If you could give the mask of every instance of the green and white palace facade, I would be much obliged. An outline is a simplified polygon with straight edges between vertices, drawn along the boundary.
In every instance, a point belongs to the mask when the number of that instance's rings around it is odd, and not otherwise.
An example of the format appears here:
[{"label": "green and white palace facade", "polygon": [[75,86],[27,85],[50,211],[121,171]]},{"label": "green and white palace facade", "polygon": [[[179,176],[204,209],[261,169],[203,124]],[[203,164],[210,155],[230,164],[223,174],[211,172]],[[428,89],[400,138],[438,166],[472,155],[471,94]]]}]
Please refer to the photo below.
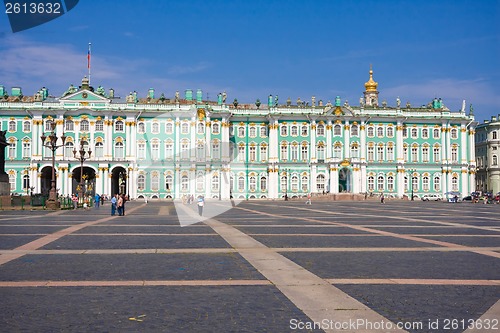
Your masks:
[{"label": "green and white palace facade", "polygon": [[[82,174],[87,194],[112,194],[120,192],[129,194],[131,198],[180,198],[186,195],[202,195],[208,198],[237,199],[298,197],[311,193],[381,193],[400,198],[414,194],[458,192],[465,195],[475,190],[475,123],[472,108],[466,112],[464,103],[461,110],[452,112],[438,98],[423,106],[401,105],[399,98],[392,107],[384,101],[380,104],[377,86],[371,69],[363,96],[355,107],[337,97],[333,103],[312,100],[278,101],[278,96],[270,96],[263,103],[239,104],[236,99],[226,102],[226,93],[219,94],[216,101],[205,101],[201,90],[186,90],[181,96],[177,91],[173,97],[155,96],[155,89],[150,89],[146,98],[139,98],[135,92],[123,98],[115,97],[112,89],[107,92],[101,87],[93,89],[85,77],[79,87],[72,86],[60,97],[51,97],[45,87],[32,96],[23,96],[21,88],[0,88],[0,124],[8,142],[5,169],[9,176],[12,193],[48,193],[52,175],[52,151],[43,145],[41,136],[50,134],[54,124],[60,147],[55,154],[56,185],[59,195],[75,194]],[[92,151],[91,157],[81,163],[72,153],[82,145]],[[64,135],[66,139],[63,146],[60,137]]]}]

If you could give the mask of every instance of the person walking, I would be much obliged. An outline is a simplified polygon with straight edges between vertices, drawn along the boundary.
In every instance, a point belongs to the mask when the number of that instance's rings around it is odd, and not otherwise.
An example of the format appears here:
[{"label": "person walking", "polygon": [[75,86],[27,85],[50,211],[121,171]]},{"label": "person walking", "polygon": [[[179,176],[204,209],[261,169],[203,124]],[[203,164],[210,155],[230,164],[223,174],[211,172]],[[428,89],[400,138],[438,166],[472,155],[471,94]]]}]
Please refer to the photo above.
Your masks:
[{"label": "person walking", "polygon": [[123,196],[121,195],[117,195],[117,208],[118,214],[119,216],[123,216]]},{"label": "person walking", "polygon": [[125,204],[128,200],[129,199],[128,195],[122,194],[122,201],[123,199],[122,206],[122,216],[126,215],[125,214]]},{"label": "person walking", "polygon": [[97,193],[96,193],[94,198],[94,202],[95,208],[99,208],[101,200],[101,198],[99,194]]},{"label": "person walking", "polygon": [[74,194],[72,195],[72,199],[74,210],[78,209],[77,208],[78,202],[78,197]]},{"label": "person walking", "polygon": [[380,201],[383,205],[385,202],[385,197],[383,193],[380,195]]},{"label": "person walking", "polygon": [[202,216],[203,212],[203,210],[205,202],[203,197],[201,196],[199,197],[198,198],[198,203],[197,201],[198,209],[199,216]]},{"label": "person walking", "polygon": [[308,193],[307,198],[306,205],[312,205],[311,198],[311,193]]},{"label": "person walking", "polygon": [[117,195],[116,195],[112,197],[110,201],[111,201],[111,216],[115,216],[117,208]]}]

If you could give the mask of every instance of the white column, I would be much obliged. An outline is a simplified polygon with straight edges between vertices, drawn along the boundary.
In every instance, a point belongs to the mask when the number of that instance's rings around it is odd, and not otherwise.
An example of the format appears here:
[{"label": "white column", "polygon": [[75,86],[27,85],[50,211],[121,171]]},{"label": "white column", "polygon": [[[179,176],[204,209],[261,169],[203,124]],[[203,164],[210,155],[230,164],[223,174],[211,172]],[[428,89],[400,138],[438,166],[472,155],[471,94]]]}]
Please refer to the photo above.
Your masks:
[{"label": "white column", "polygon": [[[310,132],[310,160],[313,162],[317,162],[316,149],[316,131],[317,125],[314,119],[311,121]],[[299,153],[300,155],[300,150]]]},{"label": "white column", "polygon": [[331,164],[329,168],[330,172],[329,183],[330,183],[329,188],[330,186],[330,193],[337,193],[339,192],[338,173],[338,169],[332,165]]},{"label": "white column", "polygon": [[279,179],[278,170],[271,167],[270,167],[268,175],[268,186],[269,198],[272,199],[277,199],[279,194]]},{"label": "white column", "polygon": [[311,166],[311,170],[310,174],[311,180],[310,182],[311,186],[311,192],[316,193],[317,193],[317,184],[316,180],[317,174],[317,166],[316,164],[312,164]]},{"label": "white column", "polygon": [[108,166],[107,166],[103,168],[103,172],[104,190],[105,194],[106,194],[109,196],[111,196],[115,194],[116,193],[111,193],[111,179]]},{"label": "white column", "polygon": [[279,161],[279,157],[278,152],[279,152],[278,131],[278,121],[275,119],[270,118],[269,123],[269,162],[273,163],[277,163]]},{"label": "white column", "polygon": [[[476,163],[475,156],[475,130],[471,128],[468,132],[469,138],[468,136],[469,145],[468,143],[469,159],[469,188],[470,192],[475,191],[476,187],[475,170]],[[464,197],[467,193],[463,193]]]},{"label": "white column", "polygon": [[366,161],[366,148],[367,150],[366,143],[366,128],[365,121],[363,120],[360,125],[360,161],[361,163],[365,163]]},{"label": "white column", "polygon": [[[330,160],[332,157],[332,121],[330,120],[328,120],[326,127],[326,140],[325,159],[326,161],[330,161]],[[312,146],[311,145],[311,150],[315,150],[316,148]]]},{"label": "white column", "polygon": [[346,159],[350,158],[350,125],[348,120],[346,120],[344,126],[344,158]]},{"label": "white column", "polygon": [[[32,136],[32,154],[34,158],[38,159],[40,157],[37,155],[41,154],[39,152],[41,144],[40,143],[41,141],[39,131],[39,126],[38,124],[40,120],[36,119],[32,119],[32,129],[33,127]],[[36,179],[30,177],[30,179]],[[35,186],[34,184],[30,186]]]}]

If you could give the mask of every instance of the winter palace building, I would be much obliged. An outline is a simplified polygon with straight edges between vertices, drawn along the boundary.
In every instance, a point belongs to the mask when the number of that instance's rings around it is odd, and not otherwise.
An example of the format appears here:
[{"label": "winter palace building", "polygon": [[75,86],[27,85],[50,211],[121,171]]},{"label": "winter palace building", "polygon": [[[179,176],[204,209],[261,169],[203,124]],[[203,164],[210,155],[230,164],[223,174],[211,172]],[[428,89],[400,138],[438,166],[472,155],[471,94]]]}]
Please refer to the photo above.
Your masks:
[{"label": "winter palace building", "polygon": [[[77,193],[81,181],[87,194],[127,193],[132,197],[180,198],[184,195],[203,195],[208,198],[279,198],[326,192],[381,193],[397,197],[413,194],[460,192],[465,195],[476,189],[475,180],[476,161],[474,145],[476,124],[472,108],[466,115],[465,102],[460,111],[452,112],[438,98],[423,106],[401,105],[399,98],[393,107],[380,100],[371,68],[363,95],[356,107],[335,97],[334,103],[312,100],[279,101],[277,96],[269,96],[267,103],[241,104],[236,100],[226,103],[226,93],[219,94],[216,101],[204,101],[202,91],[186,90],[183,97],[177,91],[173,97],[157,96],[152,88],[144,99],[131,92],[126,98],[115,97],[112,89],[107,92],[101,87],[94,89],[85,77],[79,87],[72,86],[60,97],[52,97],[44,87],[33,96],[24,96],[20,87],[11,88],[10,94],[0,85],[0,127],[7,131],[6,168],[13,193],[48,193],[52,175],[52,151],[42,144],[42,135],[48,138],[53,129],[58,138],[55,159],[56,184],[60,196]],[[82,162],[72,151],[92,150],[91,156]]]}]

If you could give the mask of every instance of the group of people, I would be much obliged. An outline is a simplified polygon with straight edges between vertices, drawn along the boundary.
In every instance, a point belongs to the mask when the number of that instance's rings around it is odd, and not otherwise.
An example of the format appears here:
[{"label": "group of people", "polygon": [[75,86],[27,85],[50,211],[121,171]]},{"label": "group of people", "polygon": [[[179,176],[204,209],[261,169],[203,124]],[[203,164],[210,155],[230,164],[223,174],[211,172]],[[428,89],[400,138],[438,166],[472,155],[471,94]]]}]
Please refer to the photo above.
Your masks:
[{"label": "group of people", "polygon": [[111,216],[115,216],[117,212],[119,217],[120,216],[124,216],[125,214],[125,204],[127,200],[128,202],[128,197],[124,194],[114,194],[116,195],[111,198]]}]

